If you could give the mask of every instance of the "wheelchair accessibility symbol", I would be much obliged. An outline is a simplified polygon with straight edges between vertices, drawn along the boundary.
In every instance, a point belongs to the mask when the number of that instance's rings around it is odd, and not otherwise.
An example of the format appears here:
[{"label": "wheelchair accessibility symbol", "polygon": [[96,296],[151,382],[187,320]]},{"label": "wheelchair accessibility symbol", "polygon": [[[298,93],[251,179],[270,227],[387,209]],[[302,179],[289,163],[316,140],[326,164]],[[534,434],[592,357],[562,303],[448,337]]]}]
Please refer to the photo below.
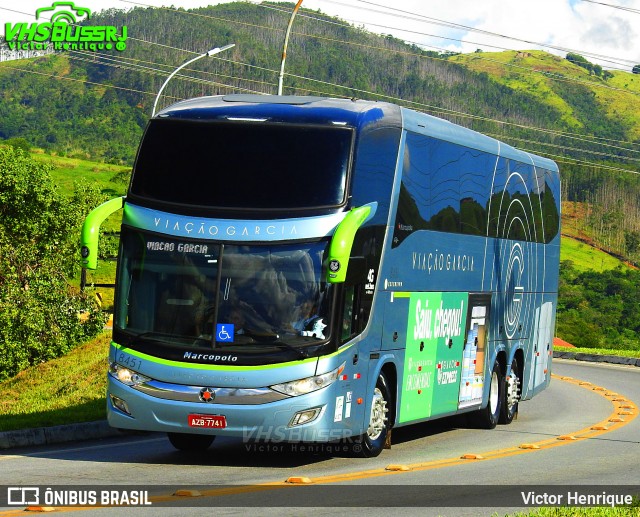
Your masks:
[{"label": "wheelchair accessibility symbol", "polygon": [[217,324],[216,333],[216,342],[234,342],[234,324],[224,324]]}]

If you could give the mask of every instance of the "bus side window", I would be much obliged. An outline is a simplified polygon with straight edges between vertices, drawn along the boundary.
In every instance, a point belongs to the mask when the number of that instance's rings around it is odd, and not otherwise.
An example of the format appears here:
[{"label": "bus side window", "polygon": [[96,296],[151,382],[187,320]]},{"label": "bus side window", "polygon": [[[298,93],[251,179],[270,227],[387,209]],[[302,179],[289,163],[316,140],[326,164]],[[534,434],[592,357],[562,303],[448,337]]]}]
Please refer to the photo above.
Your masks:
[{"label": "bus side window", "polygon": [[355,334],[357,333],[357,310],[356,306],[357,300],[356,293],[354,285],[346,285],[344,289],[344,299],[341,323],[341,342],[345,342]]}]

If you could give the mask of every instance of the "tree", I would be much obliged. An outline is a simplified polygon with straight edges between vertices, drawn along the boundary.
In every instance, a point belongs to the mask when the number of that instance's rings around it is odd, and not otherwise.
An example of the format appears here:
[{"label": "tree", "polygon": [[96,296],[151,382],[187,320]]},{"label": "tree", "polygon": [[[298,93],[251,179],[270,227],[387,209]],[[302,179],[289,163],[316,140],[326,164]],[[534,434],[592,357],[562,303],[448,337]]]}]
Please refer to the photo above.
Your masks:
[{"label": "tree", "polygon": [[[21,150],[9,147],[0,149],[0,380],[14,375],[26,367],[61,355],[103,329],[104,319],[95,304],[85,295],[69,285],[67,279],[75,268],[79,227],[83,212],[84,196],[77,196],[71,201],[59,193],[49,174],[49,166],[37,163]],[[89,316],[83,324],[79,317],[84,312]]]},{"label": "tree", "polygon": [[579,272],[570,261],[562,261],[560,267],[560,277],[556,335],[577,346],[590,347],[598,347],[604,345],[608,348],[637,350],[640,346],[638,335],[640,328],[640,305],[636,302],[640,297],[640,270],[625,270],[621,268],[599,272],[591,270]]},{"label": "tree", "polygon": [[5,145],[9,145],[12,147],[21,149],[26,152],[30,152],[31,146],[28,141],[24,138],[10,138],[5,141]]},{"label": "tree", "polygon": [[574,53],[569,53],[566,55],[566,59],[576,65],[586,69],[591,73],[594,71],[594,65],[581,55]]}]

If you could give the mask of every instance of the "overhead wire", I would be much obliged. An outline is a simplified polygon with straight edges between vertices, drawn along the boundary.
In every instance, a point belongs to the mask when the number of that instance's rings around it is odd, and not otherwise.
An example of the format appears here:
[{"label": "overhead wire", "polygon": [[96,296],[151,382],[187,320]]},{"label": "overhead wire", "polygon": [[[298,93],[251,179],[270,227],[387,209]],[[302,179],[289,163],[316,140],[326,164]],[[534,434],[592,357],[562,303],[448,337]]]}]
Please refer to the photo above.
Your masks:
[{"label": "overhead wire", "polygon": [[[40,75],[53,78],[60,80],[66,80],[121,90],[155,96],[156,93],[139,90],[85,80],[45,73],[32,70],[28,70],[13,66],[9,66],[4,63],[1,68],[7,68],[18,71]],[[584,165],[615,172],[625,172],[635,174],[640,174],[640,172],[629,169],[620,168],[607,165],[600,163],[595,163],[576,159],[562,155],[555,155],[544,152],[544,155],[560,163],[565,163],[573,165]],[[536,154],[541,154],[536,150],[520,149],[526,152],[530,152]],[[178,97],[171,97],[176,100],[182,100]],[[535,144],[540,144],[536,140]]]},{"label": "overhead wire", "polygon": [[[534,73],[543,75],[557,81],[578,83],[621,92],[627,94],[640,95],[627,89],[618,88],[608,85],[593,81],[585,81],[573,78],[562,77],[539,70],[533,69],[519,65],[500,62],[504,66],[522,69]],[[186,15],[190,15],[238,24],[243,26],[281,32],[285,30],[269,26],[243,22],[227,18],[177,9],[169,7],[161,7],[161,9]],[[308,37],[320,40],[374,50],[390,51],[389,47],[383,47],[356,42],[351,42],[329,37],[293,31],[293,35],[297,36]],[[450,62],[449,57],[438,57],[397,49],[391,50],[398,54],[410,56],[414,56],[419,58],[444,62]],[[152,5],[133,0],[120,0],[121,2],[141,6],[153,7]],[[319,18],[311,17],[311,19],[325,23],[337,23]],[[491,61],[487,58],[481,56],[475,56],[476,59]],[[436,47],[432,47],[444,52],[448,50]],[[304,17],[309,17],[304,13],[300,13],[299,16]],[[348,24],[342,26],[349,28],[355,28]],[[284,13],[289,11],[282,9],[276,9]],[[422,44],[408,41],[417,46]],[[257,6],[263,7],[261,3]]]},{"label": "overhead wire", "polygon": [[[481,45],[481,43],[453,38],[440,35],[424,33],[416,31],[412,31],[402,28],[389,26],[358,20],[354,20],[347,18],[339,18],[350,23],[346,23],[337,21],[335,19],[331,20],[312,15],[301,11],[297,16],[307,19],[347,28],[357,28],[357,24],[376,27],[401,31],[451,41]],[[277,6],[264,3],[256,4],[259,8],[282,12],[289,12],[285,9]],[[500,50],[513,50],[509,48],[493,45],[482,44],[482,45]],[[430,46],[425,44],[407,40],[407,43],[423,46]]]},{"label": "overhead wire", "polygon": [[[586,55],[589,55],[583,51],[577,51],[560,47],[549,46],[539,42],[531,42],[509,36],[482,30],[456,23],[440,20],[415,13],[385,6],[376,3],[363,0],[354,0],[359,2],[385,8],[391,11],[395,11],[412,15],[414,20],[420,20],[451,27],[463,28],[467,30],[529,43],[544,47],[567,51],[580,52]],[[178,9],[165,7],[158,7],[161,9],[191,15],[214,19],[221,21],[234,23],[248,27],[279,31],[284,32],[282,29],[235,20]],[[300,13],[300,17],[305,17],[325,23],[341,24],[336,22]],[[151,4],[129,0],[120,0],[121,2],[136,5],[148,7],[156,7]],[[169,46],[155,42],[154,44],[168,48],[194,53],[196,52]],[[276,7],[263,4],[255,4],[259,7],[269,8],[283,12],[288,12]],[[27,15],[32,14],[0,6],[0,9]],[[324,0],[328,2],[358,8],[350,4],[346,4],[332,0]],[[302,36],[312,37],[323,39],[321,36],[298,33],[293,33]],[[442,36],[431,35],[415,31],[408,31],[423,35],[438,37]],[[505,50],[514,50],[509,48],[486,45]],[[455,41],[464,42],[466,41],[453,38],[443,38]],[[400,28],[392,27],[385,27],[396,30],[406,30]],[[136,41],[143,41],[133,37],[127,38]],[[353,28],[350,24],[342,24],[343,26]],[[417,45],[421,45],[419,42],[407,42]],[[444,51],[448,50],[433,46],[434,48]],[[342,41],[342,43],[353,44],[353,42],[346,42]],[[391,14],[384,11],[376,11],[387,14]],[[377,26],[375,24],[367,23],[367,25]],[[366,23],[360,21],[355,23]],[[480,43],[469,42],[469,43],[480,44]],[[633,63],[631,60],[627,63]],[[379,25],[384,28],[385,26]]]},{"label": "overhead wire", "polygon": [[[354,92],[367,94],[382,98],[385,98],[393,102],[409,104],[443,114],[452,115],[505,125],[519,127],[517,128],[539,131],[556,136],[559,136],[589,143],[595,143],[599,145],[605,145],[603,142],[593,142],[593,139],[603,139],[599,137],[588,137],[583,135],[575,134],[540,128],[510,122],[472,115],[462,112],[447,109],[401,98],[366,90],[357,89],[352,87],[299,75],[288,73],[287,75],[294,78],[317,83]],[[219,58],[222,61],[276,74],[279,71],[229,59]],[[228,76],[215,72],[198,71],[191,69],[184,69],[208,75],[221,75],[232,79],[243,80],[247,80],[240,77]],[[620,150],[639,153],[639,151],[609,144],[606,145]],[[312,91],[316,93],[328,94],[328,92],[299,87],[296,89]],[[261,84],[275,86],[275,83],[268,83],[257,81]],[[146,63],[157,64],[152,62],[139,60]],[[622,143],[628,143],[625,141],[618,141]],[[606,138],[607,142],[613,141]]]},{"label": "overhead wire", "polygon": [[[142,71],[149,70],[158,74],[167,74],[173,71],[175,67],[161,63],[121,56],[117,58],[110,54],[99,54],[97,57],[94,52],[70,50],[69,52],[73,54],[79,54],[86,57],[86,61],[116,67],[125,65],[129,66],[131,70]],[[188,72],[211,76],[223,77],[248,83],[257,83],[263,86],[276,86],[276,83],[269,83],[262,81],[224,74],[220,72],[212,72],[190,68],[184,68],[181,72]],[[186,80],[195,79],[183,73],[179,73],[174,77]],[[225,84],[198,78],[199,82],[205,83],[209,82],[223,86],[230,86]],[[146,65],[167,66],[167,70],[144,66]],[[241,88],[235,88],[253,92],[257,91]]]},{"label": "overhead wire", "polygon": [[[591,140],[585,139],[584,135],[576,136],[568,136],[564,133],[551,130],[518,124],[511,123],[488,118],[475,116],[464,113],[433,106],[417,102],[413,102],[369,91],[356,89],[349,87],[293,74],[287,74],[288,76],[310,81],[318,82],[335,87],[346,89],[350,91],[356,91],[378,97],[387,98],[391,99],[397,102],[407,103],[440,114],[445,114],[450,116],[463,117],[501,124],[514,125],[524,129],[536,131],[541,131],[552,134],[582,141],[591,142]],[[186,52],[197,53],[188,50],[161,44],[137,38],[129,38],[148,44],[157,45],[179,51]],[[221,83],[214,83],[218,86],[234,89],[243,89],[238,87]],[[203,15],[199,13],[191,13],[187,11],[179,11],[169,8],[163,8],[187,14],[196,14],[200,16],[211,17],[208,15]],[[138,90],[112,86],[123,90],[135,91],[140,93],[151,94],[151,92],[142,92]],[[618,147],[618,149],[630,152],[639,152],[632,149]],[[256,67],[271,73],[277,73],[277,71],[260,67]],[[147,5],[127,0],[120,0],[130,4]],[[146,72],[150,73],[157,73],[165,71],[151,69]],[[229,76],[226,77],[242,81],[244,78]],[[211,83],[210,81],[195,79],[196,82]],[[617,159],[626,159],[617,155],[608,155]],[[245,22],[237,22],[246,25],[256,27],[256,24],[249,24]],[[274,30],[272,27],[258,26],[257,27]],[[582,149],[572,149],[581,152],[589,152]],[[237,63],[243,66],[253,66],[243,63]],[[185,76],[180,77],[189,80],[195,80]],[[100,84],[87,81],[83,81],[89,84]],[[600,145],[608,145],[601,142],[594,142]],[[243,91],[251,91],[255,92],[255,90],[245,89]],[[221,59],[224,61],[235,62],[227,59]],[[298,88],[307,91],[311,91],[306,88]],[[629,143],[625,141],[618,141],[622,143]],[[29,72],[28,70],[20,69],[25,72]],[[226,21],[233,21],[226,19],[222,19]]]},{"label": "overhead wire", "polygon": [[[447,27],[465,30],[471,32],[520,42],[565,52],[577,52],[604,60],[613,59],[612,57],[573,49],[561,46],[550,45],[545,43],[532,41],[473,27],[466,25],[439,19],[393,7],[389,7],[369,0],[354,0],[355,2],[365,4],[369,6],[381,7],[391,12],[397,12],[410,15],[424,20],[429,23],[433,23]],[[352,7],[352,4],[346,4],[333,0],[322,0],[331,3],[335,3]],[[623,59],[623,61],[633,64],[633,61]]]},{"label": "overhead wire", "polygon": [[[500,125],[514,127],[521,129],[543,132],[553,136],[571,139],[618,149],[619,150],[634,153],[640,153],[640,151],[618,146],[614,146],[601,142],[594,142],[586,138],[582,135],[578,136],[561,132],[504,121],[473,115],[458,111],[400,98],[389,95],[377,93],[315,79],[311,79],[293,74],[288,74],[292,77],[300,79],[304,79],[335,87],[343,88],[354,92],[365,93],[397,103],[405,106],[409,105],[423,110],[427,112],[470,119],[478,121],[495,123]],[[618,159],[627,159],[623,156],[609,154],[608,156]],[[571,148],[574,150],[589,152],[588,150]],[[631,160],[638,160],[635,158],[628,158]]]},{"label": "overhead wire", "polygon": [[[0,70],[5,68],[23,72],[33,74],[49,77],[61,80],[65,80],[84,83],[102,87],[112,88],[116,89],[156,96],[156,93],[113,85],[104,83],[100,83],[86,80],[46,73],[33,70],[29,70],[9,65],[4,62],[0,65]],[[173,97],[174,99],[178,99],[177,97]]]},{"label": "overhead wire", "polygon": [[[359,89],[359,92],[386,98],[397,103],[408,103],[418,107],[442,114],[458,116],[471,116],[452,110],[445,110],[422,103],[409,101],[400,98]],[[205,75],[212,75],[224,77],[234,80],[257,83],[261,85],[275,86],[275,83],[269,83],[262,81],[257,81],[237,76],[231,76],[217,72],[210,72],[185,68],[184,71],[199,73]],[[289,76],[304,80],[319,83],[333,87],[354,91],[352,87],[292,74]],[[568,148],[566,149],[614,158],[640,161],[640,159],[599,152],[578,148]],[[553,136],[567,138],[588,143],[595,143],[586,138],[548,130],[547,133]],[[239,64],[276,74],[278,71],[226,59],[221,59],[232,64]],[[513,125],[513,123],[483,117],[473,116],[474,119],[489,122]],[[609,144],[606,146],[620,150],[635,153],[640,153],[639,151]],[[331,92],[299,87],[297,89],[327,95]],[[122,57],[122,59],[150,64],[161,65],[150,61]],[[102,54],[102,58],[117,63],[121,60]],[[187,80],[193,79],[191,77],[178,74],[180,78]],[[522,129],[532,129],[531,126],[517,125]],[[555,144],[540,142],[544,145],[562,147]],[[92,53],[73,51],[88,56]],[[150,68],[159,72],[166,73],[166,71]],[[219,83],[213,83],[217,85],[230,86]],[[255,92],[257,90],[246,90]],[[602,145],[599,141],[597,144]]]},{"label": "overhead wire", "polygon": [[[198,84],[204,84],[217,86],[221,86],[232,89],[244,90],[243,88],[231,86],[226,84],[198,78],[177,74],[176,77],[191,82]],[[146,73],[152,73],[158,76],[158,71],[147,67],[138,67],[108,62],[100,62],[101,65],[117,68],[120,68],[132,71],[142,71]],[[75,56],[69,56],[70,59],[81,62],[92,62],[92,60],[88,58]]]},{"label": "overhead wire", "polygon": [[[403,103],[409,103],[429,110],[433,113],[451,115],[453,111],[416,102],[410,102],[396,97],[386,96],[364,90],[357,90],[362,93],[389,98],[396,102]],[[461,117],[476,119],[502,124],[508,124],[513,125],[513,123],[492,119],[485,117],[479,117],[460,112],[455,112],[454,115]],[[186,52],[197,53],[188,50],[161,44],[137,38],[132,38],[137,41],[148,44],[157,45],[175,50]],[[514,124],[522,129],[540,130],[557,134],[565,134],[562,132],[555,132],[529,126]],[[288,76],[310,81],[319,81],[303,76],[296,76],[293,74],[286,74]],[[332,83],[324,82],[332,86],[353,91],[353,88]],[[211,17],[208,15],[204,15],[197,13],[191,13],[187,11],[180,11],[169,8],[163,8],[169,10],[189,14],[196,14],[199,16]],[[120,0],[129,3],[134,3],[140,5],[149,5],[127,0]],[[271,73],[276,73],[276,71],[271,69],[261,68]],[[619,149],[637,152],[631,149],[623,148]],[[254,24],[248,24],[245,22],[240,22],[246,25],[257,26]],[[604,140],[597,137],[590,137],[596,140]],[[255,65],[241,64],[244,66],[251,66],[255,67]],[[227,59],[221,59],[224,61],[235,62]],[[617,141],[620,143],[629,143],[625,141]],[[579,138],[584,141],[584,135]],[[599,145],[608,145],[600,142]],[[272,29],[269,26],[264,28]],[[220,17],[213,17],[217,19]]]},{"label": "overhead wire", "polygon": [[[510,36],[477,29],[468,26],[456,24],[450,25],[453,22],[446,22],[442,23],[426,21],[421,18],[430,18],[414,13],[412,17],[398,15],[384,11],[377,10],[373,10],[373,12],[401,17],[412,20],[455,28],[463,28],[470,31],[479,32],[496,37],[524,42],[530,44],[540,47],[566,52],[580,53],[581,55],[592,56],[605,62],[617,65],[628,67],[636,63],[633,61],[623,59],[620,63],[620,58],[616,58],[590,53],[586,51],[547,45],[540,42],[535,42],[514,38]],[[361,23],[368,26],[384,28],[401,31],[407,33],[439,38],[462,43],[470,43],[481,46],[495,48],[502,50],[518,52],[518,50],[508,47],[501,47],[499,46],[430,34],[398,27],[392,27],[369,22],[356,21],[350,20],[354,23]],[[333,0],[324,0],[330,3],[356,8],[356,6]],[[444,52],[451,52],[450,49],[446,49],[433,45],[427,45],[431,48]],[[394,8],[383,6],[391,11],[398,11],[402,13],[408,13],[410,12]],[[427,46],[420,42],[405,40],[409,43],[420,46]],[[610,69],[621,71],[629,71],[626,69],[619,69],[610,67]],[[372,5],[381,6],[380,4],[369,2],[364,2]],[[372,12],[370,8],[366,12]],[[530,70],[536,72],[535,68]],[[263,7],[270,8],[268,5]]]},{"label": "overhead wire", "polygon": [[[587,161],[575,159],[569,156],[544,153],[544,156],[553,160],[559,163],[565,163],[571,165],[576,165],[587,166],[608,171],[615,172],[630,173],[636,175],[640,175],[640,171],[606,165],[601,163],[595,163]],[[519,147],[520,150],[534,154],[540,154],[539,151]]]},{"label": "overhead wire", "polygon": [[[629,169],[611,166],[600,163],[595,163],[577,159],[563,155],[559,155],[551,154],[546,152],[542,153],[538,150],[532,150],[520,147],[519,148],[524,151],[543,155],[556,160],[557,162],[575,165],[585,165],[618,172],[630,172],[634,174],[640,174],[640,172]],[[2,67],[29,73],[33,73],[62,80],[69,80],[93,85],[155,96],[155,93],[149,92],[107,84],[72,78],[30,70],[23,69],[18,67],[8,66],[6,64]],[[517,138],[515,139],[538,145],[546,145],[546,143],[538,141],[533,141]],[[220,86],[232,89],[242,89],[241,88],[219,83]],[[309,93],[318,93],[325,94],[326,92],[315,90],[309,90],[303,89]],[[167,96],[175,100],[181,100],[181,97]],[[245,91],[251,91],[255,93],[263,93],[253,90],[243,89]],[[579,152],[585,152],[585,149],[575,149]],[[212,84],[208,81],[200,81],[206,84]],[[612,156],[618,159],[624,159],[624,157]],[[505,139],[504,135],[500,135],[498,138]],[[516,137],[506,137],[510,139]],[[451,113],[442,113],[446,115]]]},{"label": "overhead wire", "polygon": [[632,8],[625,6],[611,4],[594,0],[581,0],[584,2],[601,5],[604,6],[629,12],[633,13],[640,14],[640,10]]},{"label": "overhead wire", "polygon": [[[510,47],[501,46],[480,42],[425,33],[404,28],[386,26],[370,22],[365,22],[350,20],[355,23],[361,23],[367,26],[373,27],[386,28],[411,34],[415,34],[462,43],[472,44],[477,46],[493,48],[505,51],[518,51]],[[414,17],[403,16],[379,10],[373,10],[373,12],[404,18],[425,23],[430,23],[459,30],[480,31],[467,26],[451,26],[447,24],[450,22],[442,23],[429,21]],[[539,42],[530,42],[526,40],[521,40],[505,35],[501,35],[497,33],[487,33],[487,35],[493,35],[493,37],[501,37],[505,39],[511,39],[544,48],[550,48],[554,50],[568,52],[580,52],[585,55],[592,56],[588,51],[574,51],[560,47],[552,47]],[[602,56],[592,55],[609,64],[629,67],[633,62],[626,60],[621,62],[610,56]],[[427,45],[424,43],[407,40],[407,42],[420,46],[426,46],[438,50],[447,52],[456,53],[450,49],[446,49],[433,45]],[[357,8],[357,7],[350,4],[329,0],[325,0],[326,2]],[[622,71],[628,71],[624,69],[609,67],[611,69]],[[385,7],[388,9],[394,10],[393,8]],[[368,8],[366,12],[372,12]],[[414,16],[423,16],[417,14]]]},{"label": "overhead wire", "polygon": [[640,158],[624,157],[618,155],[580,148],[569,147],[565,146],[537,140],[534,142],[528,139],[510,135],[498,135],[486,132],[485,135],[504,140],[511,140],[522,141],[528,143],[535,143],[542,146],[578,152],[582,153],[591,154],[602,157],[613,158],[620,160],[626,160],[640,162]]},{"label": "overhead wire", "polygon": [[[259,28],[283,32],[282,30],[268,26],[261,25],[208,15],[173,8],[161,7],[161,9],[180,13],[214,19],[227,22],[231,22],[254,28]],[[151,42],[139,38],[129,37],[129,39],[159,46],[164,48],[197,54],[197,52],[155,42]],[[343,40],[337,40],[333,38],[328,38],[320,36],[300,33],[293,33],[298,35],[318,38],[334,42],[345,43]],[[119,0],[122,2],[142,6],[155,7],[150,4],[146,4],[142,2],[138,2],[131,0]],[[351,42],[349,44],[361,46],[377,50],[389,50],[385,48]],[[425,57],[424,55],[407,52],[397,51],[398,53],[410,55],[415,55],[419,57]],[[29,14],[17,10],[0,7],[0,9],[5,9],[16,13]],[[590,82],[586,82],[592,86],[603,86]],[[407,12],[399,9],[388,8],[394,11]],[[318,18],[313,18],[319,21],[326,22],[328,21]],[[572,80],[563,77],[561,80],[568,81]],[[363,2],[375,5],[379,5],[372,2]],[[352,26],[345,24],[346,28]],[[428,57],[432,60],[438,58]],[[449,61],[446,59],[440,59],[443,61]],[[526,71],[530,69],[523,67]],[[628,90],[622,90],[620,91],[628,92]],[[611,88],[605,85],[604,87]],[[422,17],[424,15],[417,15]]]},{"label": "overhead wire", "polygon": [[[431,37],[455,42],[472,44],[480,46],[493,48],[502,51],[506,51],[521,52],[508,47],[493,45],[455,38],[432,34],[411,30],[404,28],[395,27],[357,20],[344,19],[352,24],[360,24],[368,26],[401,31],[405,33]],[[444,54],[453,56],[457,53],[448,49],[434,45],[430,45],[420,42],[404,39],[405,43],[413,45],[422,48],[426,47]],[[304,13],[298,13],[299,17],[347,28],[354,28],[354,25],[321,18]],[[542,73],[548,77],[552,75],[533,68],[526,67],[503,62],[498,62],[507,67],[519,68],[534,73]],[[283,8],[261,3],[256,6],[266,9],[283,12],[288,12]],[[583,81],[578,79],[556,76],[557,80],[583,82],[590,85],[599,84],[592,81]],[[479,55],[474,55],[475,59],[495,62],[495,60]],[[612,61],[607,62],[628,67],[631,62],[620,63]],[[608,70],[622,71],[627,72],[628,70],[624,68],[617,68],[609,67]],[[636,94],[624,89],[617,89],[621,92]],[[331,2],[352,7],[351,4],[346,4],[338,2]],[[602,86],[612,89],[616,89],[608,85]],[[376,12],[387,14],[382,11],[373,10]],[[413,54],[422,57],[426,57],[420,54]],[[427,58],[435,59],[432,55]],[[302,33],[295,33],[301,36]],[[416,20],[420,21],[415,18],[409,18]],[[350,41],[345,43],[352,44]],[[449,60],[448,56],[445,60]]]}]

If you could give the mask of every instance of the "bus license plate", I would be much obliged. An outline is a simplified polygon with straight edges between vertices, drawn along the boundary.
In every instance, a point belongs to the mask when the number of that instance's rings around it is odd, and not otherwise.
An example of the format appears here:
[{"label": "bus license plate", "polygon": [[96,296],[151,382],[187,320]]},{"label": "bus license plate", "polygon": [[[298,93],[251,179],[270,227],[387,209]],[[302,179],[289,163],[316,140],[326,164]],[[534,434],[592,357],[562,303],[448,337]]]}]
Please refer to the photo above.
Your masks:
[{"label": "bus license plate", "polygon": [[188,417],[188,422],[190,427],[203,428],[215,428],[217,429],[226,428],[227,424],[225,416],[221,415],[205,415],[189,414]]}]

